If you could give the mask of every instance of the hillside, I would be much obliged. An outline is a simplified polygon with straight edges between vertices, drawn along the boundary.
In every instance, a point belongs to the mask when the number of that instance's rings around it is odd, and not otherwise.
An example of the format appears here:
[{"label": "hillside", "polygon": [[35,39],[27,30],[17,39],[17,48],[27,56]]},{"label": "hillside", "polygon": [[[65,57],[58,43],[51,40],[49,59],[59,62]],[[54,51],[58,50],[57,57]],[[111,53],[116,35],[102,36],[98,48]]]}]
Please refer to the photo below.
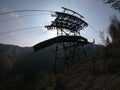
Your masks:
[{"label": "hillside", "polygon": [[[15,72],[13,73],[19,74],[30,73],[34,73],[42,71],[52,72],[54,68],[55,54],[52,53],[55,52],[56,44],[54,44],[50,46],[40,50],[37,52],[33,52],[24,60],[16,64],[13,71]],[[87,56],[89,57],[91,56],[98,51],[100,51],[100,49],[104,46],[93,44],[92,45],[88,51],[87,52]],[[59,63],[63,63],[63,60],[59,60],[57,64],[57,65],[61,64]],[[81,58],[86,58],[82,55],[81,53]],[[59,68],[63,68],[62,67],[61,65],[57,67]],[[88,48],[88,46],[85,47]]]},{"label": "hillside", "polygon": [[42,90],[119,90],[120,88],[120,59],[120,43],[119,39],[108,45],[108,46],[103,48],[103,50],[95,54],[90,58],[79,63],[74,65],[67,71],[63,73],[62,72],[60,73],[55,74],[51,72],[52,73],[48,73],[43,71],[41,74],[41,72],[22,74],[18,75],[7,80],[2,81],[0,85],[0,89],[3,90]]},{"label": "hillside", "polygon": [[98,54],[87,61],[86,62],[82,62],[78,64],[73,67],[68,71],[67,71],[65,75],[63,75],[63,79],[59,81],[63,81],[59,84],[58,83],[58,87],[59,89],[64,81],[65,83],[64,89],[67,90],[120,90],[120,45],[120,41],[116,41],[106,47],[105,48],[103,51]]},{"label": "hillside", "polygon": [[[22,48],[15,46],[11,46],[7,45],[8,46],[3,45],[3,47],[7,47],[5,49],[7,50],[2,50],[5,52],[1,53],[2,58],[3,57],[4,58],[7,56],[2,56],[4,53],[9,51],[9,49],[11,53],[8,53],[8,55],[12,54],[12,56],[13,58],[8,57],[8,59],[1,59],[4,61],[5,60],[9,60],[7,61],[11,62],[12,66],[11,68],[12,68],[9,75],[9,73],[3,75],[8,75],[8,81],[4,80],[4,82],[9,84],[10,82],[11,84],[6,88],[5,86],[5,89],[9,88],[9,90],[11,86],[15,84],[12,83],[17,83],[15,85],[19,83],[20,83],[22,84],[20,86],[18,85],[20,88],[23,84],[27,85],[25,84],[29,81],[33,81],[34,80],[30,78],[35,78],[37,74],[37,78],[41,78],[38,74],[40,73],[40,76],[43,76],[44,79],[44,76],[48,76],[46,75],[50,73],[51,73],[52,73],[54,65],[54,56],[51,51],[52,48],[54,50],[56,45],[51,45],[53,46],[48,47],[37,52],[31,52],[27,55],[25,53],[26,48]],[[102,46],[96,45],[94,43],[90,49],[87,54],[89,57],[95,53],[95,52],[99,51]],[[23,60],[19,59],[22,55],[26,55],[26,58],[25,56]],[[17,53],[19,53],[19,57],[17,58],[15,58]],[[21,54],[20,51],[19,49],[18,51],[18,48],[23,50],[23,53],[22,51]],[[47,74],[43,75],[41,75],[43,72]],[[18,52],[16,52],[15,53],[16,47]],[[12,63],[12,61],[13,60],[16,62]],[[3,84],[0,85],[8,85],[3,83]],[[2,67],[1,70],[3,70]],[[28,50],[30,49],[29,47]],[[26,80],[27,77],[27,82]],[[46,72],[50,72],[48,73]],[[24,80],[25,78],[25,82]],[[30,82],[32,83],[34,82]],[[12,47],[12,50],[11,48]],[[17,80],[19,81],[16,81]]]},{"label": "hillside", "polygon": [[63,73],[53,74],[55,73],[48,73],[44,72],[40,73],[38,72],[33,74],[32,72],[31,74],[19,75],[17,76],[1,82],[0,87],[1,90],[24,90],[22,89],[29,90],[119,90],[120,88],[120,49],[120,42],[118,41],[116,41],[106,47],[100,52],[96,54],[92,57],[86,61],[82,61],[72,67],[67,71]]},{"label": "hillside", "polygon": [[32,48],[30,48],[24,47],[24,48],[12,45],[10,45],[0,44],[0,77],[3,76],[4,76],[4,74],[11,70],[15,64],[21,61],[22,60],[28,55],[32,52]]}]

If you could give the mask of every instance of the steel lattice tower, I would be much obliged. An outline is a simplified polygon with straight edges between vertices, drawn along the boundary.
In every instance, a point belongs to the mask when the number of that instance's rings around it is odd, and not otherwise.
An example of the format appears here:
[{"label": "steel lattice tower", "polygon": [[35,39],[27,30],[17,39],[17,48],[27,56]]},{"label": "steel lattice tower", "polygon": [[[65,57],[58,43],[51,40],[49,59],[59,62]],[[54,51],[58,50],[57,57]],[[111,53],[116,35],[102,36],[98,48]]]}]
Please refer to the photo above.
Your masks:
[{"label": "steel lattice tower", "polygon": [[57,65],[60,59],[61,60],[62,60],[64,64],[65,69],[66,68],[69,68],[72,64],[76,62],[76,60],[79,60],[80,59],[80,55],[82,54],[86,57],[87,57],[86,55],[86,51],[84,47],[84,45],[89,44],[88,40],[80,35],[80,31],[84,29],[84,28],[88,26],[88,25],[83,19],[84,17],[76,12],[72,10],[62,7],[63,8],[63,12],[54,12],[56,13],[51,15],[55,17],[56,17],[54,21],[52,21],[51,25],[44,26],[48,29],[46,30],[53,30],[51,29],[57,30],[57,37],[54,38],[38,44],[34,46],[34,49],[37,50],[45,47],[52,44],[57,43],[55,51],[55,64],[54,69],[56,72]]},{"label": "steel lattice tower", "polygon": [[[52,29],[56,29],[57,31],[57,36],[65,36],[66,39],[70,39],[70,41],[69,43],[63,42],[61,42],[57,43],[55,53],[55,70],[56,72],[57,65],[57,61],[60,62],[57,60],[63,60],[64,64],[65,67],[69,68],[72,63],[74,63],[75,60],[73,59],[77,59],[75,58],[79,59],[78,50],[76,54],[75,50],[78,49],[81,45],[83,48],[82,52],[86,58],[86,54],[83,46],[88,43],[87,39],[80,36],[80,30],[84,29],[83,28],[88,26],[88,24],[84,21],[81,19],[84,18],[83,16],[69,9],[62,7],[65,10],[62,12],[54,12],[57,14],[52,16],[56,16],[56,18],[52,23],[51,25],[45,27],[49,30]],[[71,39],[74,38],[75,38],[75,37],[79,39],[74,40],[74,43]],[[71,14],[66,13],[68,12]]]}]

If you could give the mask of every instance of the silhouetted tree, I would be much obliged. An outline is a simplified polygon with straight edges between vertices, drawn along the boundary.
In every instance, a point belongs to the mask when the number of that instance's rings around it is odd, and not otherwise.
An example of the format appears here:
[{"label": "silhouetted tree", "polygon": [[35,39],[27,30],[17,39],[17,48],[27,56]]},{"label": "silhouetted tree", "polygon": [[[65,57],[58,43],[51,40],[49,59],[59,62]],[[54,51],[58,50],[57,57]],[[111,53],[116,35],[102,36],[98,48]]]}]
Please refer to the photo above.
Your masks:
[{"label": "silhouetted tree", "polygon": [[[111,21],[109,22],[111,22],[109,26],[109,30],[108,30],[110,35],[111,35],[113,41],[114,41],[119,38],[120,34],[120,22],[117,18],[116,16],[112,16],[111,19]],[[119,10],[120,13],[120,0],[102,0],[107,4],[111,4],[111,7],[117,10]],[[108,40],[107,40],[108,42],[110,41]]]},{"label": "silhouetted tree", "polygon": [[106,46],[110,44],[110,42],[109,37],[105,37],[104,31],[100,31],[100,35],[99,35],[101,39],[103,44]]},{"label": "silhouetted tree", "polygon": [[111,17],[111,22],[109,28],[109,33],[111,36],[113,41],[114,41],[118,39],[119,39],[120,35],[120,21],[116,18],[118,17],[115,16]]},{"label": "silhouetted tree", "polygon": [[110,43],[109,37],[107,37],[106,44],[109,45]]},{"label": "silhouetted tree", "polygon": [[111,4],[111,7],[115,9],[120,11],[120,0],[102,0],[107,4]]}]

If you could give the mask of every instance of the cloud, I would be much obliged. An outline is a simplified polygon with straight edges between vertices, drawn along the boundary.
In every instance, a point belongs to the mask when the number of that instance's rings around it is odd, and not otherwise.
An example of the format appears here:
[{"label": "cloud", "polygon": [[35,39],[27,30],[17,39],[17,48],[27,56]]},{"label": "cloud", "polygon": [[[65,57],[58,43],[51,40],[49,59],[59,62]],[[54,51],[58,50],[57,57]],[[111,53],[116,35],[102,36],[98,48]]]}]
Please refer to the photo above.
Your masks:
[{"label": "cloud", "polygon": [[83,2],[89,2],[87,3],[93,2],[91,3],[96,3],[97,0],[80,0],[81,2],[85,1]]},{"label": "cloud", "polygon": [[[8,14],[11,16],[14,17],[18,17],[20,16],[16,13],[12,12]],[[12,11],[7,8],[3,7],[2,10],[2,12],[9,12]]]},{"label": "cloud", "polygon": [[19,15],[15,13],[14,14],[13,12],[9,14],[13,17],[19,17]]},{"label": "cloud", "polygon": [[9,33],[12,35],[16,35],[18,33],[14,32]]},{"label": "cloud", "polygon": [[7,9],[3,7],[2,10],[2,12],[7,12]]}]

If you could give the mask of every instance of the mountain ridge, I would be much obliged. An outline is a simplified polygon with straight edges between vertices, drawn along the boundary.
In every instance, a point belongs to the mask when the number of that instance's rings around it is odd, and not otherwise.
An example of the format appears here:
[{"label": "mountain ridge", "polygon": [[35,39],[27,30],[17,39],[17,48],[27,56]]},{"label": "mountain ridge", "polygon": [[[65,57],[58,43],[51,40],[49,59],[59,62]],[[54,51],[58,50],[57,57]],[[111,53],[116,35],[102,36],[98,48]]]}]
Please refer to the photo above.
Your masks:
[{"label": "mountain ridge", "polygon": [[16,63],[21,61],[23,59],[31,52],[32,52],[32,49],[28,47],[26,48],[25,46],[24,48],[22,47],[12,45],[2,44],[0,42],[0,69],[1,75],[0,76],[4,76],[4,74],[10,71]]}]

